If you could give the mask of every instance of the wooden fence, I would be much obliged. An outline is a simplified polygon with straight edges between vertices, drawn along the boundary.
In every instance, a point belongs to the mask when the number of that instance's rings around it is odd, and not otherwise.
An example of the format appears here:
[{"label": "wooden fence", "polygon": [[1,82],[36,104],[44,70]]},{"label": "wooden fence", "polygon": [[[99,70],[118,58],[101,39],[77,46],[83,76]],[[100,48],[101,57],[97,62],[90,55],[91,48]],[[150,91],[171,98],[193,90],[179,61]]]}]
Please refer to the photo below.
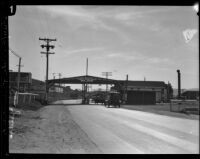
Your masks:
[{"label": "wooden fence", "polygon": [[20,93],[16,92],[14,96],[14,105],[17,106],[15,105],[25,104],[29,104],[34,101],[36,100],[36,96],[38,96],[38,94],[28,93]]}]

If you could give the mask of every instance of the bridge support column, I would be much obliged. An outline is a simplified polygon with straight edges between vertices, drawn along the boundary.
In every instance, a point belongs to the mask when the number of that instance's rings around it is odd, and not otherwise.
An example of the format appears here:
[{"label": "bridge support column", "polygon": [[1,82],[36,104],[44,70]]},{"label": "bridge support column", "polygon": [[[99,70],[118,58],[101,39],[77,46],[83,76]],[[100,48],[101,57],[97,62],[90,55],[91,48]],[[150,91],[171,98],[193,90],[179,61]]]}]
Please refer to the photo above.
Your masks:
[{"label": "bridge support column", "polygon": [[86,96],[87,90],[87,84],[83,83],[85,84],[82,84],[82,104],[87,104]]}]

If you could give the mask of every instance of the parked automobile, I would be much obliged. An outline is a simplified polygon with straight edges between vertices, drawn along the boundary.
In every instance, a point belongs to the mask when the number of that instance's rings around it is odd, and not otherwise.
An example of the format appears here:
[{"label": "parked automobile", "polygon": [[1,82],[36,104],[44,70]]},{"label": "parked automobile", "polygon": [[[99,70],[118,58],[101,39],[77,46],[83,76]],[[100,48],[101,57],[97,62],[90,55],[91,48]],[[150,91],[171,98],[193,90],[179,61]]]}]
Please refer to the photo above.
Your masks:
[{"label": "parked automobile", "polygon": [[105,103],[105,97],[102,95],[97,95],[93,97],[93,102],[94,100],[95,104],[100,104],[98,103],[103,104]]},{"label": "parked automobile", "polygon": [[120,108],[121,101],[121,97],[119,92],[109,92],[106,97],[104,105],[107,107],[114,106],[115,107],[119,107]]}]

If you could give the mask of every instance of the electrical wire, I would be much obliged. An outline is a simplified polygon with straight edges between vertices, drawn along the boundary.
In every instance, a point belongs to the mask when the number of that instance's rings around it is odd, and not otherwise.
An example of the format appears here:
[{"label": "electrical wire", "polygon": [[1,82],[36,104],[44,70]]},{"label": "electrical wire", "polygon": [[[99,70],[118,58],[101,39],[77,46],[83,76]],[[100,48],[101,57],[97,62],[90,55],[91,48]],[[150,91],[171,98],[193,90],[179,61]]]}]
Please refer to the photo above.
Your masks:
[{"label": "electrical wire", "polygon": [[12,53],[19,58],[23,58],[20,56],[10,48],[9,49],[11,52]]}]

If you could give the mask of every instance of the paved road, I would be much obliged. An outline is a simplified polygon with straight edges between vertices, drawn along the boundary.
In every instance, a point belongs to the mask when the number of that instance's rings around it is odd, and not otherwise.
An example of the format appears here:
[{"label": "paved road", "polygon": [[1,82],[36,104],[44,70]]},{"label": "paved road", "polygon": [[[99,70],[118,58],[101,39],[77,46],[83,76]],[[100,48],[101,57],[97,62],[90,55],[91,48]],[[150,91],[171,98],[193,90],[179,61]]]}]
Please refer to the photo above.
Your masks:
[{"label": "paved road", "polygon": [[106,108],[100,105],[74,105],[65,107],[69,109],[71,114],[72,114],[73,118],[86,133],[89,137],[98,147],[103,153],[110,154],[110,153],[115,154],[125,153],[132,154],[141,154],[146,153],[153,154],[162,153],[166,154],[182,153],[180,154],[195,153],[199,153],[199,120],[194,120],[184,119],[159,115],[154,114],[145,112],[122,109],[123,108]]},{"label": "paved road", "polygon": [[62,104],[60,105],[65,104],[81,104],[82,103],[82,99],[73,99],[69,100],[61,100],[50,103],[53,104]]}]

